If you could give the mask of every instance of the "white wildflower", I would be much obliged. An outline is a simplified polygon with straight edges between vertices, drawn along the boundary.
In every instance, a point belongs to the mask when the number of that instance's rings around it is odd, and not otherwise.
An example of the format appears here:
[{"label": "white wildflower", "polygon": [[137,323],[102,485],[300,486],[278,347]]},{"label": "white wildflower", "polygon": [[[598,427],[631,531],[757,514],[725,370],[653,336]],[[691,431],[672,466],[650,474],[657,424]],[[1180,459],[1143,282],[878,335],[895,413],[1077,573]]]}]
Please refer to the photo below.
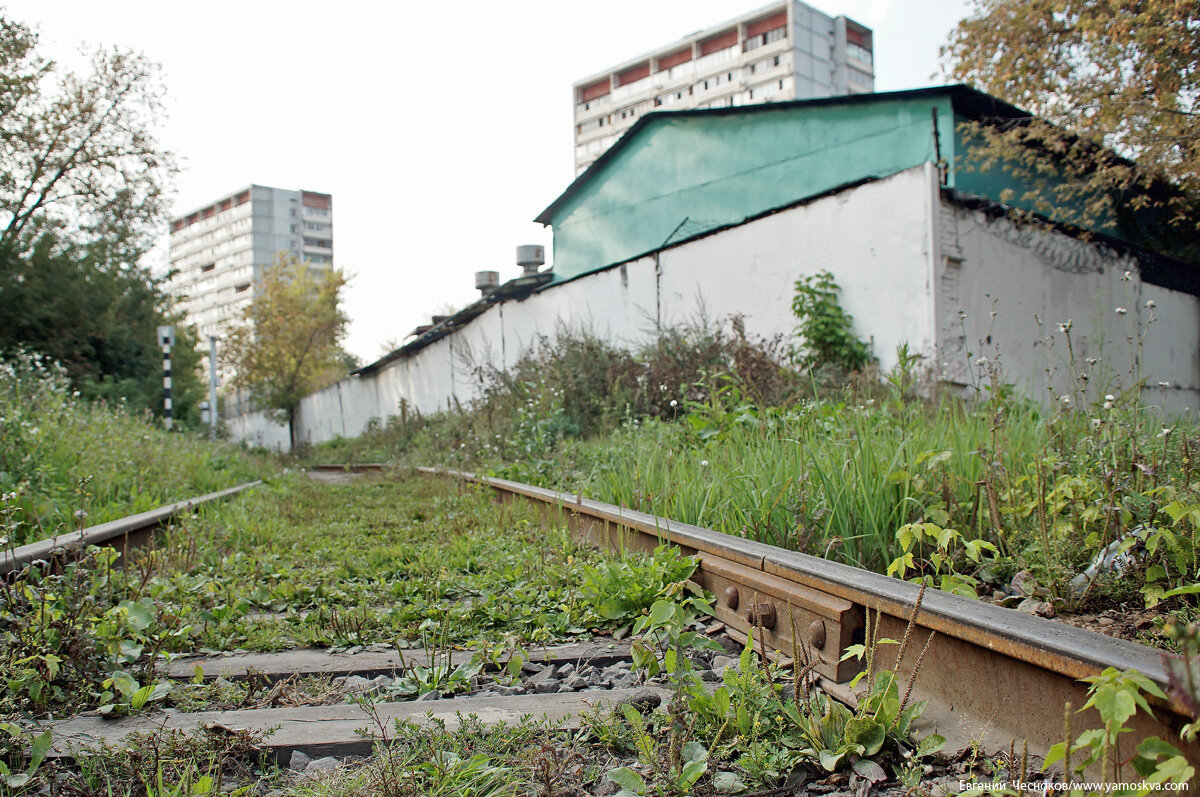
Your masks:
[{"label": "white wildflower", "polygon": [[1123,316],[1128,312],[1126,308],[1122,307],[1116,307],[1115,312],[1119,315]]},{"label": "white wildflower", "polygon": [[1105,401],[1107,402],[1111,402],[1115,401],[1115,398],[1113,394],[1106,394],[1105,397]]},{"label": "white wildflower", "polygon": [[677,407],[678,403],[677,400],[673,399],[669,402],[669,406],[673,408]]},{"label": "white wildflower", "polygon": [[986,366],[989,362],[988,357],[979,357],[975,362],[976,367],[981,367]]},{"label": "white wildflower", "polygon": [[1062,395],[1059,400],[1063,405],[1068,406],[1072,404],[1072,398],[1068,395]]},{"label": "white wildflower", "polygon": [[1073,327],[1073,319],[1069,319],[1065,322],[1059,323],[1058,327],[1061,333],[1068,333]]},{"label": "white wildflower", "polygon": [[1160,381],[1156,383],[1158,387],[1163,388],[1167,388],[1171,387],[1171,383],[1168,381]]},{"label": "white wildflower", "polygon": [[1121,279],[1123,281],[1130,281],[1132,274],[1130,270],[1125,270]]},{"label": "white wildflower", "polygon": [[1091,421],[1091,425],[1094,427],[1099,427],[1101,424],[1101,420],[1097,418],[1093,418]]},{"label": "white wildflower", "polygon": [[701,461],[701,467],[707,468],[709,465],[709,461],[705,459]]},{"label": "white wildflower", "polygon": [[1156,307],[1156,303],[1152,298],[1145,303],[1145,307],[1152,310]]},{"label": "white wildflower", "polygon": [[1104,402],[1103,407],[1105,410],[1109,410],[1113,409],[1115,405],[1114,405],[1113,401],[1109,400]]}]

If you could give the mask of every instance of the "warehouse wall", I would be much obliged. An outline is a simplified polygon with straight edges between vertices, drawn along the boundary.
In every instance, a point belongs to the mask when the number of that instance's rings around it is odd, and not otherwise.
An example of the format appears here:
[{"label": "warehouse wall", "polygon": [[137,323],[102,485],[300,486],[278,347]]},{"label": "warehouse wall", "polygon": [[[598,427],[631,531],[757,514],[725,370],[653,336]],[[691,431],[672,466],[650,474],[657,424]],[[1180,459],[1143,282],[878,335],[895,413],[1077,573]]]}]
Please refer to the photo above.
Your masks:
[{"label": "warehouse wall", "polygon": [[[895,365],[897,344],[907,343],[939,378],[968,387],[979,386],[977,359],[999,346],[1007,377],[1039,396],[1051,380],[1062,379],[1062,364],[1046,369],[1056,350],[1044,327],[1071,318],[1079,340],[1094,339],[1115,367],[1126,324],[1141,321],[1147,299],[1156,298],[1158,317],[1141,353],[1142,368],[1171,376],[1169,407],[1196,406],[1200,376],[1195,343],[1200,332],[1200,306],[1195,297],[1142,284],[1131,259],[1058,233],[1032,231],[941,199],[936,170],[928,164],[689,241],[629,262],[549,287],[526,298],[496,304],[459,330],[368,375],[349,378],[305,399],[298,416],[298,437],[313,443],[362,433],[370,421],[399,413],[402,402],[410,412],[433,413],[469,403],[479,391],[471,370],[480,364],[508,367],[542,335],[552,336],[562,326],[586,329],[615,343],[633,346],[662,328],[703,317],[715,322],[740,313],[750,335],[790,335],[796,323],[789,307],[798,277],[830,270],[842,289],[841,306],[854,317],[856,334],[871,342],[883,370]],[[274,447],[286,447],[286,429],[278,436],[260,414],[230,423],[232,436]],[[1137,301],[1119,298],[1132,290]],[[1112,310],[1126,305],[1125,316]]]}]

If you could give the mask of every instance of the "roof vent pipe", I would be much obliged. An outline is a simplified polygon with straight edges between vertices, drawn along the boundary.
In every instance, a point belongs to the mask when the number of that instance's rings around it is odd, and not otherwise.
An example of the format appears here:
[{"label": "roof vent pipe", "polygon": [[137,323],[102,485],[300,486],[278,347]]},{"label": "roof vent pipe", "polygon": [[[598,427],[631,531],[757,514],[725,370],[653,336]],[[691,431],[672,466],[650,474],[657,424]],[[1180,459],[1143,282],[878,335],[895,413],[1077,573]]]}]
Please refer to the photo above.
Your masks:
[{"label": "roof vent pipe", "polygon": [[521,266],[525,275],[529,275],[536,274],[541,266],[545,264],[545,251],[543,246],[539,245],[521,245],[516,248],[516,259],[517,265]]},{"label": "roof vent pipe", "polygon": [[475,282],[475,287],[484,296],[491,294],[499,287],[499,271],[486,270],[475,272],[474,276]]}]

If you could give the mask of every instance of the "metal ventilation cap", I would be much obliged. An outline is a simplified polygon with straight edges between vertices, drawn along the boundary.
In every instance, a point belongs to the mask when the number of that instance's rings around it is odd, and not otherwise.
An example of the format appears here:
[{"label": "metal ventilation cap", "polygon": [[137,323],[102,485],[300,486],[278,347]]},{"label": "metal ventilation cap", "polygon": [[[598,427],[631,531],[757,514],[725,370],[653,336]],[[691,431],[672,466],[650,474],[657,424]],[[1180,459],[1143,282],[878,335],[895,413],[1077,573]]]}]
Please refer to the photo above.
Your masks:
[{"label": "metal ventilation cap", "polygon": [[539,268],[545,263],[545,250],[543,246],[539,245],[521,245],[516,248],[516,263],[523,268],[526,274],[536,273]]},{"label": "metal ventilation cap", "polygon": [[475,272],[475,288],[480,291],[482,295],[487,295],[495,291],[499,286],[499,272],[490,270],[481,271]]}]

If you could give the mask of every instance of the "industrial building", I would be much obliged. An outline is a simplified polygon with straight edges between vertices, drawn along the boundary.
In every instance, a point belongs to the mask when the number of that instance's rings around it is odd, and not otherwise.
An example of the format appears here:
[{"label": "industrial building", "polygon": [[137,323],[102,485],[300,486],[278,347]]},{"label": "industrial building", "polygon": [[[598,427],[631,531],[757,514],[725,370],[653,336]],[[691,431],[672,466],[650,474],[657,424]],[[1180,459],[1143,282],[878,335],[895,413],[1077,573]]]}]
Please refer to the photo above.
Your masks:
[{"label": "industrial building", "polygon": [[253,297],[255,281],[262,268],[271,265],[281,251],[316,268],[333,267],[333,224],[331,195],[324,193],[250,185],[171,221],[169,243],[170,291],[187,322],[196,326],[202,341],[211,335],[219,336],[221,325],[234,319]]},{"label": "industrial building", "polygon": [[577,175],[589,166],[644,114],[655,111],[734,107],[742,105],[872,92],[874,87],[872,30],[843,16],[831,17],[797,0],[773,4],[709,28],[585,78],[574,83],[575,165]]},{"label": "industrial building", "polygon": [[[1134,391],[1173,414],[1200,407],[1200,278],[1193,253],[1172,247],[1155,210],[1130,197],[1116,209],[1115,224],[1084,228],[1038,215],[1012,174],[972,169],[966,121],[1020,121],[1028,113],[964,85],[647,115],[536,218],[554,229],[553,271],[515,277],[348,378],[305,398],[298,412],[298,434],[310,442],[353,435],[401,410],[434,413],[470,403],[482,388],[468,376],[474,363],[506,370],[540,339],[564,327],[582,329],[619,345],[632,345],[702,315],[716,322],[737,314],[750,336],[791,336],[796,324],[789,305],[797,279],[828,270],[841,288],[839,300],[885,371],[898,364],[900,345],[938,383],[966,391],[984,389],[983,359],[1003,363],[1003,379],[1025,395],[1041,399],[1074,391],[1079,374],[1075,360],[1093,363],[1087,389],[1101,394]],[[229,420],[231,436],[264,445],[287,446],[287,431],[262,414],[246,414]]]}]

